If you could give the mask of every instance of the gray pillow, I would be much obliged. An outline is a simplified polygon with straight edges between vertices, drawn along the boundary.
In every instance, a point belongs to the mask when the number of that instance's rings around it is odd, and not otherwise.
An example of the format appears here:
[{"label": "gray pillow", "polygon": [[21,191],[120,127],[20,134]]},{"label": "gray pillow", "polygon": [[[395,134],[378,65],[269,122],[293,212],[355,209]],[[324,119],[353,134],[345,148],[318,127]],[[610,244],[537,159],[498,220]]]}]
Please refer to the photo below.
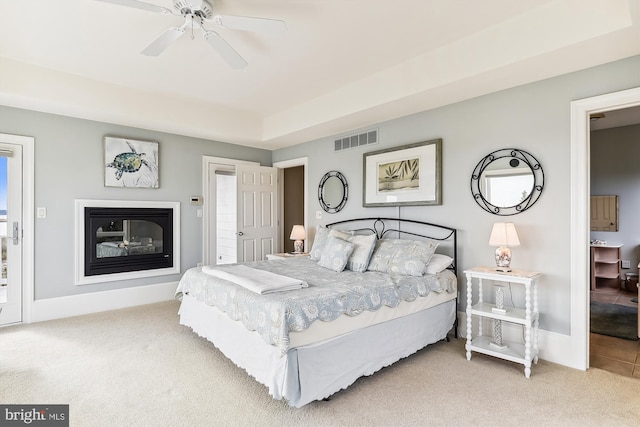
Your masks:
[{"label": "gray pillow", "polygon": [[348,241],[354,244],[354,249],[347,263],[346,268],[353,271],[360,272],[366,271],[376,243],[377,238],[375,234],[368,235],[354,235],[349,237]]},{"label": "gray pillow", "polygon": [[342,272],[344,269],[350,256],[354,249],[354,244],[334,236],[329,236],[326,241],[322,254],[317,264],[321,266],[337,272]]},{"label": "gray pillow", "polygon": [[327,228],[327,227],[318,224],[309,257],[311,260],[318,261],[322,254],[327,240],[329,236],[336,236],[345,240],[350,236],[350,233]]},{"label": "gray pillow", "polygon": [[425,273],[427,264],[438,246],[439,242],[431,240],[425,241],[421,241],[394,239],[382,239],[377,242],[367,270],[388,273],[392,273],[415,276],[421,276]]},{"label": "gray pillow", "polygon": [[312,248],[309,256],[311,260],[318,261],[322,254],[326,241],[328,237],[329,229],[323,226],[317,225],[316,231],[313,242]]}]

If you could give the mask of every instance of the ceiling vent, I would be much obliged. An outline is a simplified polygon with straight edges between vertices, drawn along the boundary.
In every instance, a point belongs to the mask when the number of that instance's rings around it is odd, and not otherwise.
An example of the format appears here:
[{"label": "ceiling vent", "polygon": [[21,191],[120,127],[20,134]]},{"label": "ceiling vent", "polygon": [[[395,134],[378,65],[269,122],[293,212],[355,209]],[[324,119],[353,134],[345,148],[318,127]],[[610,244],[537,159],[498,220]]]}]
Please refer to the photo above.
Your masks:
[{"label": "ceiling vent", "polygon": [[365,131],[361,133],[345,136],[338,138],[334,140],[334,151],[339,151],[354,148],[361,146],[367,145],[374,144],[378,143],[378,129],[370,129],[372,130]]}]

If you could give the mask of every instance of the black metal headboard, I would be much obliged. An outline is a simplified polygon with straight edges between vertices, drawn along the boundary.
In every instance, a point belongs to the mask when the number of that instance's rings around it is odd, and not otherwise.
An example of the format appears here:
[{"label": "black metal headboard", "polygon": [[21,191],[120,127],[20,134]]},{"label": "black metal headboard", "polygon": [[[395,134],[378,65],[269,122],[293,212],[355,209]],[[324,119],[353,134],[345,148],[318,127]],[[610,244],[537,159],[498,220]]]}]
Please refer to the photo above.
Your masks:
[{"label": "black metal headboard", "polygon": [[[368,231],[376,235],[378,239],[384,238],[387,233],[398,233],[398,235],[408,235],[446,242],[445,241],[451,242],[450,253],[453,259],[450,269],[457,274],[457,229],[446,226],[416,220],[393,218],[375,217],[377,218],[357,218],[334,222],[326,225],[330,228],[334,226],[350,223],[359,223],[368,222],[372,225],[348,230],[356,232],[363,231]],[[391,228],[387,224],[398,223],[397,228]]]}]

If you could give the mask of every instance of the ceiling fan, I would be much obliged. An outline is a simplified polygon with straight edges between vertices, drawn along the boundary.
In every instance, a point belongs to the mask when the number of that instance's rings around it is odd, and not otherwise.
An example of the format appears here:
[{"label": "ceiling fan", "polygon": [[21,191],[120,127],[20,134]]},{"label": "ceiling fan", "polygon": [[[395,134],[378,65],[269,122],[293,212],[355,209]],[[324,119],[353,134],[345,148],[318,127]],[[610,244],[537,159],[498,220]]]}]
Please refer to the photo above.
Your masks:
[{"label": "ceiling fan", "polygon": [[243,69],[247,64],[244,58],[216,32],[205,28],[204,24],[210,22],[220,27],[229,29],[268,33],[283,33],[287,28],[284,21],[264,18],[224,15],[213,15],[213,0],[172,0],[173,9],[171,9],[137,0],[96,0],[102,2],[135,8],[166,15],[179,15],[186,18],[182,26],[169,28],[144,49],[141,53],[148,56],[158,56],[183,35],[187,29],[191,29],[193,38],[193,31],[198,28],[202,29],[204,33],[204,38],[221,56],[233,69]]}]

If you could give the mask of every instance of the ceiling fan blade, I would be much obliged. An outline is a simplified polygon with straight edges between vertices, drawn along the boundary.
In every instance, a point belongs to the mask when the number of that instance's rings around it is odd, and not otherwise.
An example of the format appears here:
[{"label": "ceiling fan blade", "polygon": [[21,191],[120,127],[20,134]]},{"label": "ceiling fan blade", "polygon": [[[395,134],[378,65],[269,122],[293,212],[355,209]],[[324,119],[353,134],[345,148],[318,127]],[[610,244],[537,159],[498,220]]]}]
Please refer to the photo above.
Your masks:
[{"label": "ceiling fan blade", "polygon": [[227,42],[214,31],[206,31],[204,36],[208,43],[215,49],[232,68],[239,69],[246,67],[247,63]]},{"label": "ceiling fan blade", "polygon": [[261,18],[238,16],[217,15],[213,17],[214,23],[224,28],[239,30],[268,33],[278,34],[286,32],[287,28],[285,21]]},{"label": "ceiling fan blade", "polygon": [[172,11],[170,9],[152,4],[136,0],[95,0],[97,1],[135,8],[152,12],[168,15],[172,14]]},{"label": "ceiling fan blade", "polygon": [[150,56],[157,56],[161,54],[166,48],[177,40],[181,36],[185,33],[184,27],[172,27],[164,32],[155,40],[141,52],[143,55]]}]

